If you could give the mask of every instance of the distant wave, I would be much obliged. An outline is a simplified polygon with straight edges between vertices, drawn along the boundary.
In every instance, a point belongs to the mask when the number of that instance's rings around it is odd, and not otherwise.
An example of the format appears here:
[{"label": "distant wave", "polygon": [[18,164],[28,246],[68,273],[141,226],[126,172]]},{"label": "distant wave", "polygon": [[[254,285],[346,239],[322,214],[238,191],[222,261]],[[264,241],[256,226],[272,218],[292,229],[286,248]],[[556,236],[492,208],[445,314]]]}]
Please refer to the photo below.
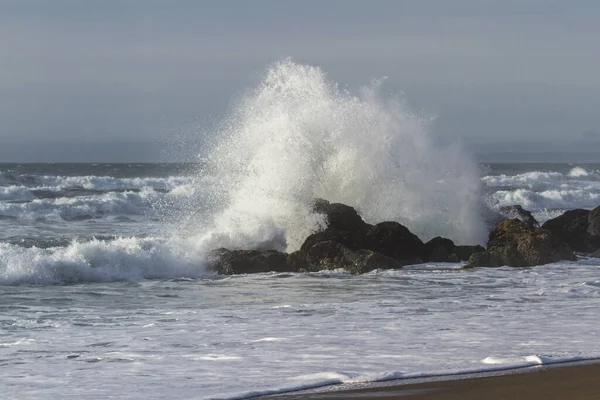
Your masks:
[{"label": "distant wave", "polygon": [[136,215],[153,214],[153,206],[158,205],[163,206],[167,204],[176,209],[176,201],[180,202],[197,195],[197,188],[210,183],[209,179],[196,184],[192,183],[198,178],[185,177],[151,178],[116,178],[104,176],[71,176],[73,177],[27,175],[26,178],[13,177],[10,185],[0,185],[0,216],[22,219],[57,219],[70,220],[86,218],[100,218],[112,215]]},{"label": "distant wave", "polygon": [[482,182],[487,186],[488,190],[485,200],[492,210],[507,205],[519,204],[533,212],[535,217],[541,222],[562,214],[565,210],[578,208],[591,209],[600,205],[600,170],[587,170],[581,167],[573,167],[569,172],[565,173],[550,171],[543,172],[539,171],[534,171],[513,175],[490,175],[482,177]]},{"label": "distant wave", "polygon": [[171,190],[181,185],[188,183],[194,179],[193,177],[183,176],[174,176],[163,178],[145,177],[147,178],[119,178],[108,176],[64,176],[42,175],[33,175],[23,174],[19,175],[0,172],[0,186],[24,186],[30,188],[46,189],[49,190],[53,189],[57,190],[76,187],[95,190],[114,190],[141,189],[149,187],[159,190]]}]

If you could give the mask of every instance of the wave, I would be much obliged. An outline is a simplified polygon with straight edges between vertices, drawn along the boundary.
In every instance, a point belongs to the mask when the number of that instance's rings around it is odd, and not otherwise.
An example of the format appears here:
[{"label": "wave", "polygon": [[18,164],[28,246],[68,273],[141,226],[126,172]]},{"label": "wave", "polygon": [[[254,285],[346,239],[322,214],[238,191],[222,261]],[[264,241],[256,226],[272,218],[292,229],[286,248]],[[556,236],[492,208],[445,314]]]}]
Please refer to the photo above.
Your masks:
[{"label": "wave", "polygon": [[517,187],[540,188],[556,188],[560,185],[567,184],[567,185],[588,184],[594,184],[600,181],[600,171],[593,170],[589,171],[580,167],[574,167],[568,173],[533,171],[515,175],[504,175],[506,174],[485,176],[482,179],[484,184],[490,187]]},{"label": "wave", "polygon": [[172,176],[164,178],[154,177],[119,178],[110,176],[67,176],[15,174],[0,172],[0,186],[24,186],[29,188],[33,188],[51,190],[61,190],[65,188],[80,188],[105,191],[139,189],[150,188],[167,191],[172,190],[177,187],[193,181],[196,178],[187,176]]},{"label": "wave", "polygon": [[566,173],[553,171],[534,171],[513,175],[491,175],[482,177],[482,181],[488,188],[485,200],[489,207],[496,210],[503,206],[518,204],[533,212],[535,217],[541,222],[562,214],[565,210],[579,208],[592,209],[600,205],[600,171],[578,167],[574,167]]},{"label": "wave", "polygon": [[461,243],[480,243],[485,241],[486,229],[480,214],[479,169],[458,147],[438,147],[428,133],[429,120],[411,112],[401,97],[383,95],[381,82],[375,82],[355,92],[341,88],[319,68],[295,63],[288,59],[275,64],[268,69],[262,82],[243,96],[233,109],[231,115],[218,125],[215,139],[205,159],[209,169],[215,172],[218,183],[207,193],[209,216],[197,224],[210,229],[200,239],[218,246],[248,248],[263,244],[274,249],[292,251],[298,249],[304,238],[322,224],[322,219],[312,214],[311,205],[316,197],[343,203],[356,207],[367,221],[374,223],[386,220],[398,220],[425,239],[441,234]]},{"label": "wave", "polygon": [[[61,219],[68,220],[82,218],[99,218],[109,215],[154,215],[158,208],[164,212],[169,206],[175,211],[183,207],[188,209],[193,200],[201,201],[201,188],[212,183],[209,178],[201,179],[184,177],[124,179],[105,177],[59,177],[43,177],[29,186],[15,185],[0,187],[0,216],[21,219]],[[33,184],[46,183],[46,186],[37,186]]]},{"label": "wave", "polygon": [[588,189],[562,190],[545,190],[540,192],[536,192],[525,189],[518,189],[516,190],[500,190],[488,196],[488,201],[492,209],[497,209],[502,206],[518,204],[531,211],[552,210],[563,210],[579,208],[590,209],[597,207],[600,203],[600,189],[592,190]]},{"label": "wave", "polygon": [[196,278],[211,275],[204,267],[202,252],[191,241],[181,240],[168,240],[157,238],[140,238],[128,237],[109,241],[93,240],[85,242],[73,241],[68,246],[47,248],[27,247],[6,243],[0,243],[0,285],[33,284],[37,285],[68,284],[91,282],[135,281],[145,279]]},{"label": "wave", "polygon": [[0,203],[0,215],[22,219],[56,219],[71,220],[85,218],[99,218],[109,215],[141,215],[147,213],[158,194],[151,190],[145,190],[138,193],[132,192],[111,192],[98,196],[83,196],[72,198],[40,199],[24,202],[6,202]]}]

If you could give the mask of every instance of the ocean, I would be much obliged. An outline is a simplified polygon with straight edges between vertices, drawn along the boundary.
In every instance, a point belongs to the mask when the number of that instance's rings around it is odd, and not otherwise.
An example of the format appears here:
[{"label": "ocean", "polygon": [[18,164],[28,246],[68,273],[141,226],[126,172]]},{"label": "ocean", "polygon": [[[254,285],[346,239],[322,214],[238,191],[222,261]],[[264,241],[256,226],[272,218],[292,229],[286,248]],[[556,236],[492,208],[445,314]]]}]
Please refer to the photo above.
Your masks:
[{"label": "ocean", "polygon": [[[552,362],[600,357],[600,330],[597,319],[600,302],[599,259],[587,258],[527,269],[497,268],[459,272],[460,264],[424,264],[352,277],[340,271],[305,274],[263,274],[236,276],[215,276],[203,268],[202,256],[193,249],[186,224],[202,186],[197,164],[2,164],[0,170],[0,387],[4,398],[236,398],[344,382],[358,382],[506,368]],[[519,202],[541,221],[571,208],[592,208],[600,202],[600,164],[481,164],[483,197],[492,208]]]},{"label": "ocean", "polygon": [[377,82],[354,93],[331,82],[320,69],[284,61],[268,69],[263,81],[234,104],[231,114],[202,136],[206,149],[198,163],[179,164],[0,164],[0,391],[2,399],[119,398],[236,399],[334,384],[495,370],[568,361],[600,358],[600,276],[600,260],[580,255],[577,260],[530,268],[480,268],[462,272],[461,264],[429,263],[353,276],[340,270],[311,273],[267,273],[219,277],[206,268],[205,255],[214,248],[270,248],[287,252],[297,250],[306,236],[323,225],[323,217],[310,212],[316,196],[356,207],[367,222],[400,221],[425,240],[441,234],[460,244],[485,244],[488,230],[484,210],[519,203],[542,222],[573,208],[593,208],[600,205],[600,164],[477,164],[458,146],[440,147],[429,133],[428,120],[408,111],[401,98],[380,93]]}]

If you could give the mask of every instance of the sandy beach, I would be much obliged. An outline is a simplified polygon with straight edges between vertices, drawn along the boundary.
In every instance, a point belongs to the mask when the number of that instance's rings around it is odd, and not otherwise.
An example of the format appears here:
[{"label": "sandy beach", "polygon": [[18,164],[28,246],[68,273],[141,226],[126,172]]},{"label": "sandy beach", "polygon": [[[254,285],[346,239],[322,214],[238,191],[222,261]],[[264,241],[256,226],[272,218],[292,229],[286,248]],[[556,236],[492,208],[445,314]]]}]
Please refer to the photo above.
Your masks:
[{"label": "sandy beach", "polygon": [[537,399],[555,400],[570,399],[600,399],[600,363],[593,364],[575,364],[546,367],[535,367],[497,375],[487,376],[476,375],[476,377],[461,378],[448,380],[435,380],[421,383],[387,382],[367,387],[346,390],[343,385],[310,391],[263,397],[270,399],[280,398],[290,400],[343,399],[347,400],[360,399],[396,399],[409,400],[413,399],[426,400],[459,400],[482,399],[490,400]]}]

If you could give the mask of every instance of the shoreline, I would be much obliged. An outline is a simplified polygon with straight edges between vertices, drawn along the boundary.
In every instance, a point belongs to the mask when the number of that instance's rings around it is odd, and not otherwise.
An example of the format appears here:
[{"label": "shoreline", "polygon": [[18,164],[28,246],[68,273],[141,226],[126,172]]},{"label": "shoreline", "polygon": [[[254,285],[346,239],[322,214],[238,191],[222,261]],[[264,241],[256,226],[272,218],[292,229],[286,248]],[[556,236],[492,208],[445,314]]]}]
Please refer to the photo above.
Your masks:
[{"label": "shoreline", "polygon": [[496,400],[521,398],[559,400],[567,398],[576,399],[600,399],[600,359],[573,361],[479,372],[397,379],[375,382],[340,384],[256,397],[258,399],[310,400],[325,399],[354,400],[365,399],[440,400],[445,399],[452,400],[485,399]]}]

